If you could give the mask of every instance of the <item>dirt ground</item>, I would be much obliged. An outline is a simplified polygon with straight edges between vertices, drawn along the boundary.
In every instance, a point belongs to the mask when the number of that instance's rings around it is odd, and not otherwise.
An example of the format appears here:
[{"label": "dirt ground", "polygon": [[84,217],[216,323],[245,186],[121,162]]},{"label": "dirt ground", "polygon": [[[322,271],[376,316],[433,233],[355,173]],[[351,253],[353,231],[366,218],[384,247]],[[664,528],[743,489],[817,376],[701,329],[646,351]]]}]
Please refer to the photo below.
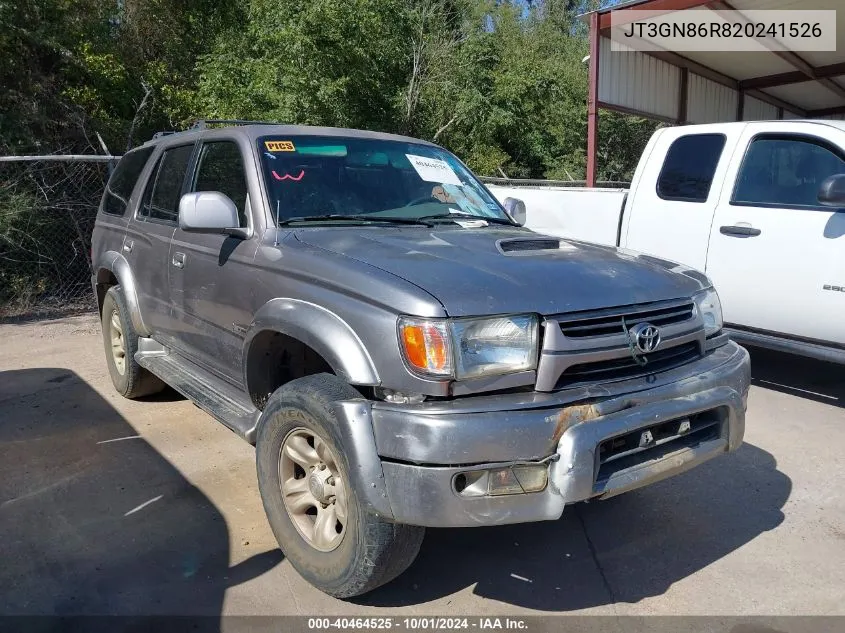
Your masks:
[{"label": "dirt ground", "polygon": [[429,530],[417,563],[393,584],[348,603],[325,596],[302,580],[280,553],[265,519],[257,489],[252,448],[172,390],[143,401],[126,401],[113,391],[104,362],[98,321],[92,315],[0,327],[0,614],[439,614],[460,615],[549,613],[758,615],[845,613],[845,368],[752,349],[753,375],[744,447],[673,479],[606,501],[569,507],[558,522],[460,530]]}]

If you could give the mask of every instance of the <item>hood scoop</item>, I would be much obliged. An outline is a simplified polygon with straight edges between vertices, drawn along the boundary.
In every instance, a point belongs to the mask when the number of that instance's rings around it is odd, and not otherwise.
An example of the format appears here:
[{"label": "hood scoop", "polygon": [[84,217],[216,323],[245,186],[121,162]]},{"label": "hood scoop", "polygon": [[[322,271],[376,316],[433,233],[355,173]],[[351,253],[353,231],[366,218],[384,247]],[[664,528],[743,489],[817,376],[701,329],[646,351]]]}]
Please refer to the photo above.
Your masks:
[{"label": "hood scoop", "polygon": [[539,251],[561,250],[561,241],[557,239],[539,238],[526,238],[524,239],[507,239],[497,241],[496,245],[498,250],[505,255],[515,255]]}]

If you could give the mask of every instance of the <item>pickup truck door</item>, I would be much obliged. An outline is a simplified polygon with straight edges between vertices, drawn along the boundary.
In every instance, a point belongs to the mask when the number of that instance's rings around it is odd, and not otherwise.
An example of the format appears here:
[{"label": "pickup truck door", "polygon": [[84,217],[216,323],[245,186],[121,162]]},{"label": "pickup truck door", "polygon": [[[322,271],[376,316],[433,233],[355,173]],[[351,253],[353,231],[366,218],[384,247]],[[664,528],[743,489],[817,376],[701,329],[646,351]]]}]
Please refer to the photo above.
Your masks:
[{"label": "pickup truck door", "polygon": [[164,344],[170,346],[174,338],[175,325],[172,318],[169,255],[171,240],[176,228],[178,204],[183,191],[186,175],[194,149],[194,143],[165,148],[159,155],[150,171],[138,206],[128,226],[122,247],[123,254],[129,263],[135,279],[142,319],[154,338]]},{"label": "pickup truck door", "polygon": [[838,289],[845,287],[845,212],[818,204],[817,195],[821,183],[830,175],[845,172],[845,132],[829,126],[784,122],[773,132],[771,123],[748,124],[728,172],[711,228],[706,270],[721,298],[726,324],[800,338],[845,344],[845,293]]},{"label": "pickup truck door", "polygon": [[[170,263],[174,318],[180,326],[180,339],[174,346],[207,370],[237,385],[242,385],[242,349],[246,330],[251,322],[254,311],[251,281],[253,277],[250,267],[257,249],[257,238],[245,239],[224,235],[186,232],[177,227],[172,243]],[[249,227],[253,222],[250,212],[242,151],[236,140],[216,137],[200,144],[196,165],[187,187],[187,191],[218,191],[230,197],[238,208],[242,227]]]},{"label": "pickup truck door", "polygon": [[740,133],[739,127],[709,126],[696,126],[695,133],[682,127],[664,129],[655,134],[641,157],[625,206],[620,242],[621,246],[685,264],[702,271],[706,264],[707,242],[719,192],[717,183],[721,182],[730,160],[730,154]]}]

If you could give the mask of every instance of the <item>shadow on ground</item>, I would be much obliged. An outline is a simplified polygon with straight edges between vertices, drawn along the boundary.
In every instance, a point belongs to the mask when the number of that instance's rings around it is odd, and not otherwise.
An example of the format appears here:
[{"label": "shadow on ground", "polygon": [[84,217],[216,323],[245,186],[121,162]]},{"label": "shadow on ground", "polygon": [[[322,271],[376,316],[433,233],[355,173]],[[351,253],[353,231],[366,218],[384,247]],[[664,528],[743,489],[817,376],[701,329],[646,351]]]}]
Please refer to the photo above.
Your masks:
[{"label": "shadow on ground", "polygon": [[543,611],[566,611],[639,600],[663,594],[670,586],[727,555],[783,521],[783,507],[791,492],[791,480],[778,470],[772,454],[746,443],[736,453],[725,455],[677,477],[613,499],[567,507],[560,521],[500,527],[428,531],[418,560],[408,572],[389,585],[358,600],[361,604],[385,606],[409,605],[440,598],[474,585],[475,595]]},{"label": "shadow on ground", "polygon": [[275,549],[256,556],[229,568],[229,534],[223,518],[214,505],[151,446],[101,397],[73,372],[65,369],[33,369],[0,372],[0,586],[3,590],[0,614],[204,614],[220,616],[225,589],[260,575],[281,561],[281,553]]},{"label": "shadow on ground", "polygon": [[[737,452],[720,457],[678,477],[609,500],[567,507],[561,520],[556,522],[461,530],[429,530],[418,559],[409,572],[382,589],[359,600],[363,605],[408,605],[432,600],[472,586],[477,595],[517,605],[546,611],[564,611],[640,600],[662,594],[672,585],[738,549],[762,533],[777,527],[784,519],[782,508],[791,494],[792,481],[778,469],[773,455],[747,442]],[[751,347],[753,385],[837,406],[845,406],[845,366]]]},{"label": "shadow on ground", "polygon": [[750,347],[752,369],[752,384],[784,393],[840,407],[845,407],[845,366],[760,348]]}]

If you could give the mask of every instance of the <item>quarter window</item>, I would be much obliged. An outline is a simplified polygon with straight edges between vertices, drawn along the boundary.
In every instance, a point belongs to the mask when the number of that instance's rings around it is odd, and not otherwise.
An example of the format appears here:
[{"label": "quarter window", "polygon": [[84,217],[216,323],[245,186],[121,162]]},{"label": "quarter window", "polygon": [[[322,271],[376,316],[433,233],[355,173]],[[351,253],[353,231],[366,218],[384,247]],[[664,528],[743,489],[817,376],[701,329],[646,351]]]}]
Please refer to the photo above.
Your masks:
[{"label": "quarter window", "polygon": [[830,207],[824,207],[818,202],[817,195],[822,182],[831,175],[845,173],[845,161],[837,154],[819,143],[793,137],[757,137],[751,143],[739,171],[731,203],[738,205],[823,208],[829,211]]},{"label": "quarter window", "polygon": [[178,207],[182,192],[184,180],[193,151],[193,144],[166,149],[160,158],[147,185],[139,214],[142,217],[176,223],[178,214]]},{"label": "quarter window", "polygon": [[679,137],[671,144],[657,182],[657,193],[661,199],[702,203],[707,201],[713,178],[725,143],[725,136],[721,134],[696,134]]},{"label": "quarter window", "polygon": [[247,188],[242,158],[240,151],[236,143],[227,141],[204,143],[201,150],[192,191],[216,191],[224,194],[232,200],[237,207],[241,227],[247,226],[245,210],[247,194]]},{"label": "quarter window", "polygon": [[113,215],[120,216],[124,215],[129,199],[143,168],[152,152],[153,148],[149,147],[129,152],[120,160],[106,187],[103,202],[103,212]]}]

